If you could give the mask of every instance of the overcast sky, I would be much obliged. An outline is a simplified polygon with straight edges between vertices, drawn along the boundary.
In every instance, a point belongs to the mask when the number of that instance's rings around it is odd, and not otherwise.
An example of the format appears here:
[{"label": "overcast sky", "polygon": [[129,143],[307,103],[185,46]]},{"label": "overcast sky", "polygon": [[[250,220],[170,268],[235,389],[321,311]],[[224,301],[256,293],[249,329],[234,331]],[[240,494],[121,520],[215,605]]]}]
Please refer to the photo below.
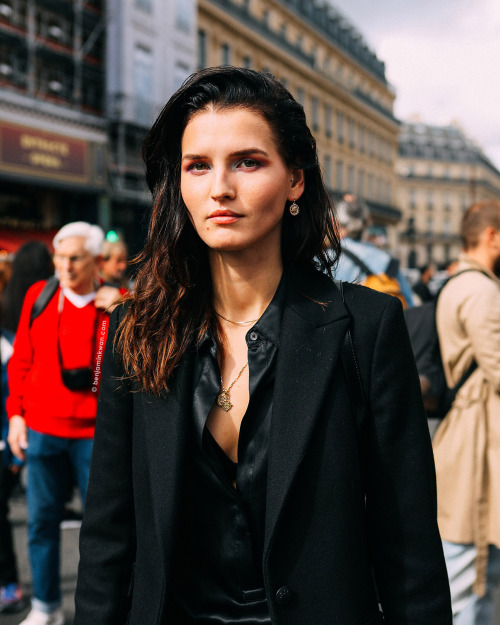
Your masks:
[{"label": "overcast sky", "polygon": [[467,134],[477,142],[500,169],[500,0],[494,0],[367,0],[329,0],[361,33],[380,59],[386,63],[386,76],[396,90],[395,115],[401,119],[406,119],[418,114],[422,122],[439,125],[457,121]]}]

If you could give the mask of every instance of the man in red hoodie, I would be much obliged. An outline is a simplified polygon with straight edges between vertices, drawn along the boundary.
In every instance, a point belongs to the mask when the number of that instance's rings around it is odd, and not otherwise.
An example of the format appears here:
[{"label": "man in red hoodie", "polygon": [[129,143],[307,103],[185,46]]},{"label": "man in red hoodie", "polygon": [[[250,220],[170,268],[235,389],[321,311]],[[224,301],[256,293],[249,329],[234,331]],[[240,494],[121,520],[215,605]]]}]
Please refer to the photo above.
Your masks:
[{"label": "man in red hoodie", "polygon": [[54,238],[54,263],[59,284],[43,310],[36,318],[31,318],[32,309],[46,283],[41,281],[32,286],[26,295],[8,371],[10,393],[7,404],[9,423],[8,441],[14,454],[27,461],[28,471],[27,491],[29,551],[33,580],[32,610],[21,625],[63,625],[59,572],[59,527],[68,490],[68,459],[71,464],[83,501],[85,500],[91,457],[101,365],[107,333],[108,315],[103,309],[109,304],[109,299],[98,293],[98,261],[104,237],[101,227],[82,222],[74,222],[63,227]]}]

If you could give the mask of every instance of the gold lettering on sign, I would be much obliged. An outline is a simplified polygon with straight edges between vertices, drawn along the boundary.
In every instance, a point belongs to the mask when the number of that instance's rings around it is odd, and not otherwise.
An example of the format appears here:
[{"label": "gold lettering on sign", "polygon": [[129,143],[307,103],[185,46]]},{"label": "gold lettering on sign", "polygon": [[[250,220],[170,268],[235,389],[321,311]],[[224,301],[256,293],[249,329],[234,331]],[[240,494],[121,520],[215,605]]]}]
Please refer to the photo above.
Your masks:
[{"label": "gold lettering on sign", "polygon": [[29,153],[29,161],[31,165],[35,166],[39,166],[52,169],[61,169],[62,165],[62,161],[59,157],[48,154],[33,151]]},{"label": "gold lettering on sign", "polygon": [[20,144],[23,149],[30,150],[36,150],[53,154],[56,154],[63,157],[67,157],[70,152],[70,147],[68,143],[61,141],[49,140],[42,137],[26,134],[22,134],[20,137]]}]

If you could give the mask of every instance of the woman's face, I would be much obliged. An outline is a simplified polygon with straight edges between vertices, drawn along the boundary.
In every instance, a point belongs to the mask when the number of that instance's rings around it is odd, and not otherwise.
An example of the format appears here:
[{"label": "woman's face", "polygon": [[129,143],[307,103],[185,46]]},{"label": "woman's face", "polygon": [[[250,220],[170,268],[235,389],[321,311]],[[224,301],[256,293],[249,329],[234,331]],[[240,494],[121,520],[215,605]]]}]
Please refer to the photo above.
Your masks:
[{"label": "woman's face", "polygon": [[302,170],[293,170],[287,167],[277,148],[270,126],[259,113],[244,107],[202,111],[194,115],[185,128],[182,139],[181,184],[181,193],[197,233],[210,249],[221,251],[235,251],[272,245],[280,250],[281,224],[286,200],[298,200],[304,189],[304,178]]}]

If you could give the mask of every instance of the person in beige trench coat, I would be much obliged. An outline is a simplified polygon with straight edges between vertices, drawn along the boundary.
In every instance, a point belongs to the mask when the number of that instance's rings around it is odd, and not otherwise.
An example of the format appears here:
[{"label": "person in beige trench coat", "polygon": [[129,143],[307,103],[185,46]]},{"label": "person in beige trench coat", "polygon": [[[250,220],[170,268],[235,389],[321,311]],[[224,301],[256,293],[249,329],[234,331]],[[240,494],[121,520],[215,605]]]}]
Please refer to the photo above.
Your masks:
[{"label": "person in beige trench coat", "polygon": [[452,388],[458,384],[473,362],[477,362],[477,367],[460,389],[450,411],[436,432],[433,442],[437,475],[439,528],[443,539],[450,581],[455,625],[491,623],[493,608],[491,590],[500,580],[500,284],[500,202],[486,201],[475,204],[465,213],[462,223],[462,236],[464,247],[455,277],[442,289],[437,306],[437,324],[444,367],[448,386]]}]

